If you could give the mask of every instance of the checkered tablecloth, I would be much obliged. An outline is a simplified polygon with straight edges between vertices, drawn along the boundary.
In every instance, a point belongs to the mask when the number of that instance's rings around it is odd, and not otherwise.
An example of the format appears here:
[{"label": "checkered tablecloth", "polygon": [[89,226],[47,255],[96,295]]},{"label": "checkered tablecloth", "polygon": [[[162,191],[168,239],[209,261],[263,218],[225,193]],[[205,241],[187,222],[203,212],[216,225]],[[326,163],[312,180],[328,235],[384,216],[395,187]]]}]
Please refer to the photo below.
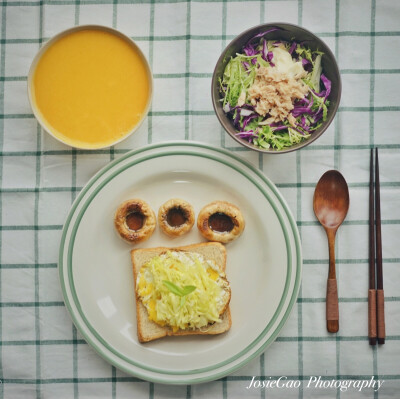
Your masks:
[{"label": "checkered tablecloth", "polygon": [[[98,2],[81,0],[30,1],[4,1],[0,3],[0,185],[1,199],[0,222],[0,396],[9,399],[44,398],[273,398],[398,398],[400,394],[400,110],[400,3],[396,0],[305,0],[231,1],[175,0],[134,2],[105,0]],[[228,377],[206,384],[173,387],[146,382],[125,374],[105,362],[82,338],[72,323],[64,304],[58,279],[57,260],[62,227],[73,200],[92,175],[102,167],[129,150],[146,144],[178,139],[194,140],[229,149],[257,166],[275,183],[287,201],[297,222],[302,239],[304,261],[302,287],[292,314],[278,339],[258,358]],[[339,63],[343,84],[342,100],[335,120],[322,137],[301,151],[279,156],[260,155],[242,148],[223,132],[212,109],[210,90],[212,71],[221,52],[234,36],[250,27],[264,22],[291,22],[312,30],[331,47]],[[31,61],[43,42],[60,31],[73,26],[89,23],[115,27],[134,39],[147,57],[154,73],[155,95],[149,116],[136,134],[111,149],[94,151],[77,151],[61,144],[42,131],[31,112],[27,96],[27,74]],[[337,269],[340,303],[340,332],[335,335],[328,334],[325,325],[325,295],[328,261],[326,238],[312,211],[312,198],[316,182],[325,171],[332,168],[340,170],[349,183],[351,204],[348,216],[337,236]],[[387,340],[382,347],[369,347],[367,335],[369,149],[375,146],[380,149],[383,252]],[[321,376],[322,380],[385,380],[378,392],[367,388],[363,390],[307,387],[310,376]],[[302,383],[297,388],[275,389],[246,389],[253,376],[261,380],[283,377]]]}]

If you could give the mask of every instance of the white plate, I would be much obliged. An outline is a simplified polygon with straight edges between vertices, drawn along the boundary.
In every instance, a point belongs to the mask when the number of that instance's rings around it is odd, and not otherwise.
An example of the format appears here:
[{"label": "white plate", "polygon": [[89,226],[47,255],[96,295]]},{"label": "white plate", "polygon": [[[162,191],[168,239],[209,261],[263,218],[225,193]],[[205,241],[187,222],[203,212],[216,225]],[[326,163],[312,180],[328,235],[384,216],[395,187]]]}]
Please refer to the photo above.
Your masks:
[{"label": "white plate", "polygon": [[[213,380],[229,374],[260,354],[276,338],[288,317],[297,297],[301,279],[301,247],[297,227],[286,203],[276,188],[264,175],[251,165],[227,151],[192,142],[170,142],[164,144],[152,145],[126,154],[108,165],[92,178],[79,195],[73,205],[64,227],[60,249],[59,272],[65,303],[77,328],[91,346],[105,359],[123,371],[147,380],[161,383],[188,384]],[[120,239],[114,229],[113,218],[117,206],[123,201],[134,197],[142,198],[157,212],[161,204],[173,197],[184,198],[192,204],[197,215],[201,207],[214,200],[227,200],[239,206],[246,220],[246,228],[241,237],[227,245],[227,262],[226,273],[232,288],[231,310],[232,314],[232,326],[229,332],[216,336],[169,337],[141,345],[137,339],[134,288],[130,259],[131,246]],[[186,236],[170,239],[157,230],[149,240],[134,247],[179,246],[204,241],[195,226]]]}]

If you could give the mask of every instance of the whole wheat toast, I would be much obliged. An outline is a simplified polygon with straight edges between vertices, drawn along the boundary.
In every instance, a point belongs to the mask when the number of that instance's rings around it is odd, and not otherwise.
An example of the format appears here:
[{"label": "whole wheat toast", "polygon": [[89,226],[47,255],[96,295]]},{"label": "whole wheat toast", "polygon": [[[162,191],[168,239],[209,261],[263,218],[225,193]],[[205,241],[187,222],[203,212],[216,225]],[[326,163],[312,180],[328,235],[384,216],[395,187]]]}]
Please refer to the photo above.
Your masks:
[{"label": "whole wheat toast", "polygon": [[174,333],[170,326],[161,326],[149,319],[147,310],[138,296],[136,288],[137,277],[141,267],[152,258],[168,250],[179,251],[194,252],[200,254],[207,260],[214,260],[217,265],[221,268],[221,271],[225,272],[226,264],[226,249],[222,244],[214,242],[208,242],[181,247],[171,248],[163,247],[140,249],[135,249],[131,251],[135,289],[136,304],[137,330],[139,342],[147,342],[167,336],[198,335],[214,335],[224,333],[230,329],[232,321],[229,306],[228,306],[221,316],[221,322],[212,324],[200,329],[190,330],[184,330],[180,329]]}]

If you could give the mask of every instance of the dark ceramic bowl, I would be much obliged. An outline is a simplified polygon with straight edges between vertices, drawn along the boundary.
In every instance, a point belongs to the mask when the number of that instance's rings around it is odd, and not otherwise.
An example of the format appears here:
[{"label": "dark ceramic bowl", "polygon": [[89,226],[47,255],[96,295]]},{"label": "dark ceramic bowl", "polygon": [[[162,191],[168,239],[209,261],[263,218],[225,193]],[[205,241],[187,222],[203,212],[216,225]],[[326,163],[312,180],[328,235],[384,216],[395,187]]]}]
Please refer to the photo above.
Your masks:
[{"label": "dark ceramic bowl", "polygon": [[[235,140],[247,148],[264,153],[281,154],[297,150],[308,145],[320,137],[328,127],[334,118],[339,105],[341,94],[341,80],[339,70],[334,55],[326,44],[319,38],[309,31],[299,26],[286,23],[270,23],[256,26],[245,31],[235,38],[225,49],[218,60],[213,74],[212,83],[212,101],[215,112],[221,124],[229,135]],[[332,82],[332,88],[329,97],[330,104],[328,108],[327,119],[319,129],[315,130],[307,140],[282,150],[266,149],[259,148],[236,135],[237,131],[234,126],[232,121],[225,113],[222,108],[222,104],[219,89],[219,79],[222,75],[229,60],[237,53],[241,52],[244,45],[257,34],[264,32],[275,27],[280,29],[267,34],[266,39],[271,40],[294,41],[303,43],[312,50],[318,50],[323,52],[322,63],[323,74]]]}]

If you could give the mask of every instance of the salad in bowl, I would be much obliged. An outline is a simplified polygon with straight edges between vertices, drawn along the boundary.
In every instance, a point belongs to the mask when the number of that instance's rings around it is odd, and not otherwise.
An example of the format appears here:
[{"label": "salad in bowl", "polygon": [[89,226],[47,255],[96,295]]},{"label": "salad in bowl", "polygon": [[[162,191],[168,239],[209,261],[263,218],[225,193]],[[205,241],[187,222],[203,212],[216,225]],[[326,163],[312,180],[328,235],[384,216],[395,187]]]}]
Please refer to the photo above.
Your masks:
[{"label": "salad in bowl", "polygon": [[333,56],[329,49],[322,41],[300,35],[292,29],[303,30],[310,35],[315,36],[301,28],[286,24],[274,26],[257,27],[241,35],[228,46],[217,64],[213,79],[213,103],[218,117],[225,128],[232,137],[246,146],[260,151],[275,152],[285,152],[300,148],[319,136],[328,127],[337,109],[341,90],[339,72]]}]

